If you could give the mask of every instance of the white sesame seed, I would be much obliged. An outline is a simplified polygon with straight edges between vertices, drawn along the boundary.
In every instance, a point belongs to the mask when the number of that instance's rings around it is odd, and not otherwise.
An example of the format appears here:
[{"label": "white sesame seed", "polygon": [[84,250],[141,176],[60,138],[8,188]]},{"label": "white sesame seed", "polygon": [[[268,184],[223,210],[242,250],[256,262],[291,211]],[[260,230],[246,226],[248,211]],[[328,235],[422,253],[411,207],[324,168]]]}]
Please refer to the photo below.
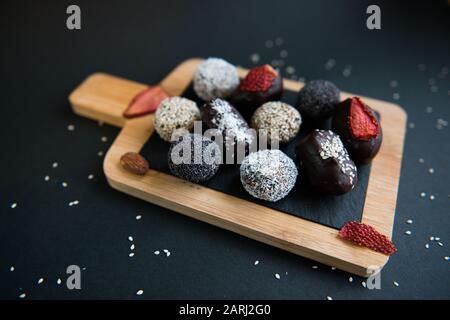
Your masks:
[{"label": "white sesame seed", "polygon": [[279,274],[277,272],[276,274],[275,272],[274,277],[279,280],[281,278]]},{"label": "white sesame seed", "polygon": [[23,299],[27,296],[25,295],[27,294],[23,293],[19,295],[19,298]]},{"label": "white sesame seed", "polygon": [[259,264],[259,260],[256,260],[254,263],[254,265],[258,265]]},{"label": "white sesame seed", "polygon": [[325,64],[325,66],[324,66],[326,70],[330,70],[336,65],[336,61],[333,59],[329,59]]},{"label": "white sesame seed", "polygon": [[45,181],[49,181],[50,179],[50,178],[47,174],[44,178]]},{"label": "white sesame seed", "polygon": [[435,237],[434,239],[435,241],[439,241],[440,239],[440,237]]},{"label": "white sesame seed", "polygon": [[362,281],[361,283],[364,288],[366,288],[367,284],[366,286],[366,282]]},{"label": "white sesame seed", "polygon": [[163,249],[163,252],[166,253],[169,251],[167,249]]},{"label": "white sesame seed", "polygon": [[130,250],[134,250],[135,249],[135,245],[133,243],[130,247]]},{"label": "white sesame seed", "polygon": [[145,292],[141,289],[137,291],[136,294],[136,295],[140,295],[139,296],[143,294]]},{"label": "white sesame seed", "polygon": [[429,240],[432,241],[434,241],[435,237],[434,239],[434,236],[430,236]]},{"label": "white sesame seed", "polygon": [[434,200],[435,198],[435,196],[434,195],[430,195],[429,199],[430,197],[430,200]]},{"label": "white sesame seed", "polygon": [[89,174],[88,177],[89,181],[90,180],[94,179],[94,175],[93,174]]},{"label": "white sesame seed", "polygon": [[428,249],[429,249],[429,244],[427,244],[429,243],[425,244],[425,248]]},{"label": "white sesame seed", "polygon": [[11,209],[13,209],[17,207],[17,203],[12,203],[10,206]]},{"label": "white sesame seed", "polygon": [[394,100],[399,100],[400,98],[400,94],[398,93],[393,93],[393,95],[392,96]]},{"label": "white sesame seed", "polygon": [[345,67],[342,73],[344,77],[349,77],[351,74],[351,66],[345,66]]},{"label": "white sesame seed", "polygon": [[353,277],[350,276],[348,279],[348,280],[351,284],[353,281]]},{"label": "white sesame seed", "polygon": [[399,286],[399,283],[395,281],[393,281],[393,285],[397,287]]},{"label": "white sesame seed", "polygon": [[281,37],[277,37],[275,40],[275,44],[278,46],[282,45],[284,41],[285,40]]},{"label": "white sesame seed", "polygon": [[74,131],[75,130],[75,126],[72,124],[71,124],[67,126],[67,129],[70,131]]},{"label": "white sesame seed", "polygon": [[394,80],[392,80],[392,82],[391,80],[389,84],[390,86],[390,87],[394,88],[398,87],[398,81]]},{"label": "white sesame seed", "polygon": [[425,192],[421,192],[420,195],[422,198],[426,196],[426,193]]},{"label": "white sesame seed", "polygon": [[107,142],[108,140],[109,139],[105,136],[102,136],[101,139],[102,142]]},{"label": "white sesame seed", "polygon": [[161,253],[159,252],[161,251],[158,250],[154,251],[155,256],[156,255],[159,255]]},{"label": "white sesame seed", "polygon": [[171,254],[171,252],[169,251],[167,252],[166,253],[166,257],[169,257]]},{"label": "white sesame seed", "polygon": [[445,256],[444,258],[447,262],[448,260],[449,262],[450,258],[449,256]]},{"label": "white sesame seed", "polygon": [[332,271],[336,270],[336,267],[331,267],[331,270],[334,270]]},{"label": "white sesame seed", "polygon": [[427,107],[426,108],[426,112],[428,113],[432,113],[433,112],[433,108],[429,106]]},{"label": "white sesame seed", "polygon": [[129,257],[133,257],[134,255],[134,253],[132,251],[130,254],[129,252]]},{"label": "white sesame seed", "polygon": [[14,266],[11,266],[10,268],[10,272],[14,272],[15,269]]},{"label": "white sesame seed", "polygon": [[442,247],[443,245],[443,243],[442,242],[438,242],[438,245]]},{"label": "white sesame seed", "polygon": [[66,182],[62,182],[61,186],[62,184],[62,188],[63,186],[64,188],[68,186],[68,183]]},{"label": "white sesame seed", "polygon": [[312,269],[318,269],[318,266],[314,265],[313,264]]},{"label": "white sesame seed", "polygon": [[288,51],[286,50],[281,50],[280,53],[280,57],[283,58],[287,58],[288,54]]},{"label": "white sesame seed", "polygon": [[255,53],[251,55],[250,54],[250,59],[252,63],[257,64],[259,62],[260,58],[259,54]]},{"label": "white sesame seed", "polygon": [[409,230],[408,230],[406,231],[405,232],[406,235],[410,235],[413,233]]},{"label": "white sesame seed", "polygon": [[327,295],[327,300],[333,300],[332,297],[328,296]]},{"label": "white sesame seed", "polygon": [[131,241],[133,241],[133,237],[132,236],[128,236],[128,240]]},{"label": "white sesame seed", "polygon": [[419,158],[418,162],[419,160],[419,163],[424,163],[424,159],[423,158]]},{"label": "white sesame seed", "polygon": [[57,279],[57,283],[59,286],[62,282],[60,278]]},{"label": "white sesame seed", "polygon": [[52,165],[53,168],[57,168],[58,167],[58,163],[56,162],[55,161]]},{"label": "white sesame seed", "polygon": [[406,221],[407,224],[412,224],[413,222],[413,220],[409,219],[407,220]]},{"label": "white sesame seed", "polygon": [[38,284],[42,284],[44,282],[44,278],[40,278],[38,281]]},{"label": "white sesame seed", "polygon": [[141,215],[137,215],[136,218],[136,220],[139,220],[143,217]]},{"label": "white sesame seed", "polygon": [[98,151],[97,155],[100,157],[104,155],[104,152],[102,151]]},{"label": "white sesame seed", "polygon": [[415,123],[412,122],[408,124],[408,125],[410,129],[414,129],[415,127]]},{"label": "white sesame seed", "polygon": [[428,171],[431,175],[432,174],[434,173],[434,169],[433,168],[429,168]]}]

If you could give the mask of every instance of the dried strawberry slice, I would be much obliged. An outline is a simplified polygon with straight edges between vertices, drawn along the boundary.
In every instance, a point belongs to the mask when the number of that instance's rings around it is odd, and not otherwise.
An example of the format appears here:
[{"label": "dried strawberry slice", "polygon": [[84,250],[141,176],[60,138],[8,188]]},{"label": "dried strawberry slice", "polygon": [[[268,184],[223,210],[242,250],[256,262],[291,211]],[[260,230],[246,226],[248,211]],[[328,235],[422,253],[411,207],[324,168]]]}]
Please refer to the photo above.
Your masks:
[{"label": "dried strawberry slice", "polygon": [[350,221],[343,226],[339,232],[339,236],[343,239],[351,241],[361,246],[364,246],[376,251],[382,253],[386,255],[390,255],[396,252],[396,249],[391,241],[384,235],[379,232],[374,228],[372,226],[354,221]]},{"label": "dried strawberry slice", "polygon": [[359,97],[351,97],[350,112],[350,118],[349,120],[351,132],[354,137],[359,140],[368,140],[377,137],[379,130],[379,124],[377,120],[374,116],[372,112],[368,109],[367,105],[363,103]]},{"label": "dried strawberry slice", "polygon": [[127,118],[132,118],[142,116],[154,112],[158,107],[161,101],[169,97],[169,95],[159,86],[150,86],[150,87],[140,92],[133,98],[128,107],[124,113],[123,116]]},{"label": "dried strawberry slice", "polygon": [[270,65],[266,64],[259,67],[252,68],[242,82],[241,81],[240,90],[242,91],[263,92],[268,90],[271,86],[274,80],[278,75],[277,71],[273,69]]}]

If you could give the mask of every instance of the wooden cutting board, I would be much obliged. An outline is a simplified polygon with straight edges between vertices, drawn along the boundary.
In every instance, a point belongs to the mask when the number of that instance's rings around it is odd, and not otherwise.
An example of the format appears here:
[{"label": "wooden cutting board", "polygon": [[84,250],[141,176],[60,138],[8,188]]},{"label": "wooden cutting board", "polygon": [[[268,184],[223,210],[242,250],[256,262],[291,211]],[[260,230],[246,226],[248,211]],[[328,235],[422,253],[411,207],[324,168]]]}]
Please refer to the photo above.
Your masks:
[{"label": "wooden cutting board", "polygon": [[[80,115],[123,128],[106,154],[103,165],[104,172],[109,184],[114,188],[131,195],[194,218],[311,259],[362,276],[369,276],[376,270],[380,270],[388,260],[387,256],[338,238],[338,230],[288,214],[199,185],[191,183],[162,172],[151,170],[143,177],[130,174],[119,166],[119,159],[126,152],[139,152],[154,132],[154,114],[132,119],[125,119],[122,115],[133,97],[149,86],[103,73],[95,73],[90,76],[68,96],[74,112]],[[383,130],[383,143],[379,153],[372,163],[361,222],[371,225],[388,236],[392,235],[406,123],[406,113],[400,106],[384,101],[363,97],[366,103],[381,115]],[[182,95],[191,82],[196,68],[203,59],[189,59],[177,66],[160,84],[167,93],[172,96]],[[284,86],[286,90],[298,91],[304,84],[284,79]],[[239,76],[244,77],[248,70],[238,68]],[[344,99],[356,95],[343,92],[340,99]]]}]

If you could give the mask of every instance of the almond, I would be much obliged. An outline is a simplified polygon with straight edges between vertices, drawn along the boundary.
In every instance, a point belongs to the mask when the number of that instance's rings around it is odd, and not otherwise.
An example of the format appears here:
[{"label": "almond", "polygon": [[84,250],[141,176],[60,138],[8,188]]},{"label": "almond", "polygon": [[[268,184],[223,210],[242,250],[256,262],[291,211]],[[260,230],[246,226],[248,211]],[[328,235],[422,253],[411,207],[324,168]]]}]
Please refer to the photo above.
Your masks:
[{"label": "almond", "polygon": [[144,157],[137,153],[133,152],[128,152],[124,154],[123,154],[121,158],[120,159],[120,163],[123,168],[128,171],[134,174],[141,175],[145,175],[149,169],[149,165],[148,162]]}]

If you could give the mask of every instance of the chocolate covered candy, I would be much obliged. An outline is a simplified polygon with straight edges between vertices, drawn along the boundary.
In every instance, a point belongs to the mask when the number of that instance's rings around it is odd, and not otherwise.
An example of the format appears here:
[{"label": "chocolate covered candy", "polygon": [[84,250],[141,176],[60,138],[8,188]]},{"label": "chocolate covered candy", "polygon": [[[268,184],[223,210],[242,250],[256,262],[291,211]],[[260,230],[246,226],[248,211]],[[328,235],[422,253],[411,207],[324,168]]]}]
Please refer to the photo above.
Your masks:
[{"label": "chocolate covered candy", "polygon": [[253,68],[249,71],[246,77],[242,81],[237,92],[231,99],[241,113],[246,119],[250,119],[250,118],[255,110],[264,103],[270,101],[280,100],[282,95],[283,85],[280,73],[267,64]]},{"label": "chocolate covered candy", "polygon": [[296,156],[302,169],[302,172],[307,176],[308,180],[313,187],[320,192],[327,194],[336,195],[344,194],[353,189],[357,182],[357,169],[354,163],[350,158],[339,136],[330,130],[322,130],[316,129],[298,144],[296,148]]},{"label": "chocolate covered candy", "polygon": [[315,121],[321,121],[332,116],[335,106],[340,102],[340,91],[335,84],[329,81],[321,80],[313,80],[306,83],[304,87],[299,92],[297,102],[297,107],[302,115]]},{"label": "chocolate covered candy", "polygon": [[336,108],[332,123],[332,128],[341,138],[352,159],[357,163],[366,164],[370,162],[376,155],[381,147],[382,139],[382,132],[380,124],[373,110],[368,106],[358,97],[352,97],[340,103]]}]

